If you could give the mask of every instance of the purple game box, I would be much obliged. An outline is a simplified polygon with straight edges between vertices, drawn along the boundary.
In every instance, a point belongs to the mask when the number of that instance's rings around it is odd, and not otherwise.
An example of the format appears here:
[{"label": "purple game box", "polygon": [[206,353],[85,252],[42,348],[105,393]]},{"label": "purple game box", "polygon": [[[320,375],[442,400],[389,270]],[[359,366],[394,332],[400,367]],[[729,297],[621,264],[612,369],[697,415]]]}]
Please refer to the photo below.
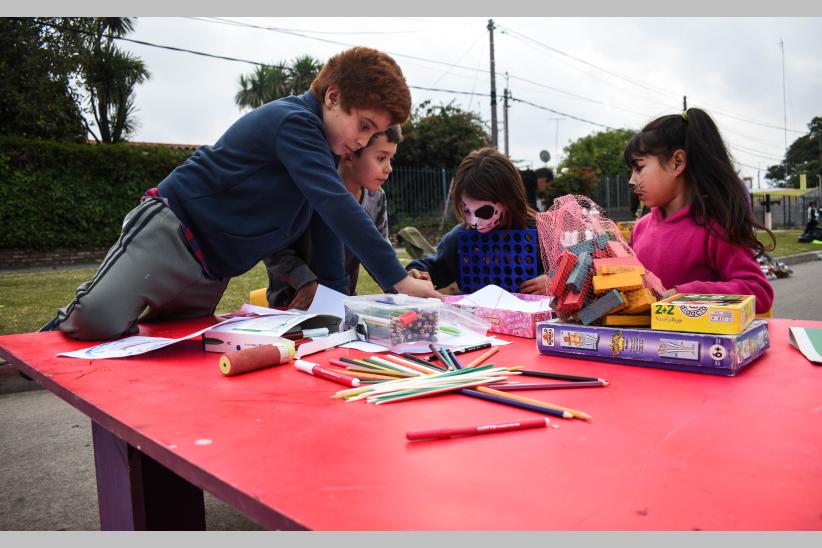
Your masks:
[{"label": "purple game box", "polygon": [[765,352],[770,346],[767,320],[754,320],[742,333],[731,335],[707,334],[651,330],[646,328],[626,328],[582,325],[562,322],[557,319],[538,323],[537,328],[537,347],[541,354],[582,358],[684,371],[733,376]]}]

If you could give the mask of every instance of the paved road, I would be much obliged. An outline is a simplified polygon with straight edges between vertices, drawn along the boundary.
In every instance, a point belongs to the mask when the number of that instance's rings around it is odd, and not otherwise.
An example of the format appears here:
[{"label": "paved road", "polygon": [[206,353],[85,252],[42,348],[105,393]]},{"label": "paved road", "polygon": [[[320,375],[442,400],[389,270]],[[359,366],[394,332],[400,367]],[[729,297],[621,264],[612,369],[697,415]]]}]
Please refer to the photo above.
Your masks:
[{"label": "paved road", "polygon": [[[10,366],[0,366],[0,494],[0,530],[99,530],[90,422],[83,414],[34,383],[23,379]],[[773,281],[775,293],[774,317],[822,320],[822,260],[794,265],[794,277]],[[212,496],[206,494],[206,521],[209,530],[258,530],[258,526]]]}]

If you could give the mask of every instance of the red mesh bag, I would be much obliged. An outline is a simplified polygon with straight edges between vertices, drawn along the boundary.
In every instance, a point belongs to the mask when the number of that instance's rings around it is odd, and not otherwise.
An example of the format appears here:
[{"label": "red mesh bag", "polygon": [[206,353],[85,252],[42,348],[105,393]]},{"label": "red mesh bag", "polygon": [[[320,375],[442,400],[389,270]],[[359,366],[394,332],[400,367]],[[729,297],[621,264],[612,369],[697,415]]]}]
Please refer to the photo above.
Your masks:
[{"label": "red mesh bag", "polygon": [[[603,261],[613,264],[640,264],[615,223],[606,217],[604,210],[587,197],[579,195],[566,195],[556,199],[548,210],[538,215],[537,222],[541,256],[547,278],[547,289],[552,298],[552,308],[562,320],[567,321],[576,318],[578,311],[594,302],[598,296],[593,293],[591,281],[596,263]],[[651,290],[657,298],[661,298],[664,288],[656,276],[647,271],[642,277],[644,286]]]}]

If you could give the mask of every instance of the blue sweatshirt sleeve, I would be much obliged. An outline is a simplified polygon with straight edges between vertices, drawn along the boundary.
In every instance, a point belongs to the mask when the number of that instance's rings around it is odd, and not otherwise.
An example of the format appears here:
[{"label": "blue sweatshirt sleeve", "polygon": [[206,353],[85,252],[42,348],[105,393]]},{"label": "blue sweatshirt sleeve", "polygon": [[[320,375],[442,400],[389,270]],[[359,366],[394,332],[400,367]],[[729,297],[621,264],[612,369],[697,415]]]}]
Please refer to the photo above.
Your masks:
[{"label": "blue sweatshirt sleeve", "polygon": [[453,282],[459,282],[459,233],[466,229],[461,225],[457,225],[442,238],[437,246],[437,251],[435,255],[429,255],[412,261],[406,266],[406,270],[414,268],[418,270],[428,272],[435,287],[440,288],[447,286]]},{"label": "blue sweatshirt sleeve", "polygon": [[292,116],[281,125],[275,144],[277,154],[292,179],[322,220],[321,224],[312,223],[312,255],[328,259],[314,263],[314,270],[321,283],[330,283],[335,289],[346,292],[343,255],[343,243],[360,260],[373,275],[381,287],[388,290],[407,275],[390,243],[383,238],[368,215],[347,190],[337,171],[321,124],[303,116]]}]

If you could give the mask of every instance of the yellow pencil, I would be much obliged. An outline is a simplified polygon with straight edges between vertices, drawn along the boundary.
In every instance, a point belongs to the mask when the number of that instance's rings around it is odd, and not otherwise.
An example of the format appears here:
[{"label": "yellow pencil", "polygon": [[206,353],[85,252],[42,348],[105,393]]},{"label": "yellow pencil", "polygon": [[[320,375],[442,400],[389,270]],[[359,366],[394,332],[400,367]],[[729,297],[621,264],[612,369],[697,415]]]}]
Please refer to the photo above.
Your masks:
[{"label": "yellow pencil", "polygon": [[499,351],[499,347],[493,347],[465,366],[465,369],[475,367],[479,365],[497,352]]},{"label": "yellow pencil", "polygon": [[526,403],[548,407],[564,411],[571,413],[574,417],[586,420],[590,420],[591,416],[584,412],[555,404],[521,396],[511,394],[507,392],[497,390],[482,386],[476,388],[476,390],[500,397],[505,397]]}]

